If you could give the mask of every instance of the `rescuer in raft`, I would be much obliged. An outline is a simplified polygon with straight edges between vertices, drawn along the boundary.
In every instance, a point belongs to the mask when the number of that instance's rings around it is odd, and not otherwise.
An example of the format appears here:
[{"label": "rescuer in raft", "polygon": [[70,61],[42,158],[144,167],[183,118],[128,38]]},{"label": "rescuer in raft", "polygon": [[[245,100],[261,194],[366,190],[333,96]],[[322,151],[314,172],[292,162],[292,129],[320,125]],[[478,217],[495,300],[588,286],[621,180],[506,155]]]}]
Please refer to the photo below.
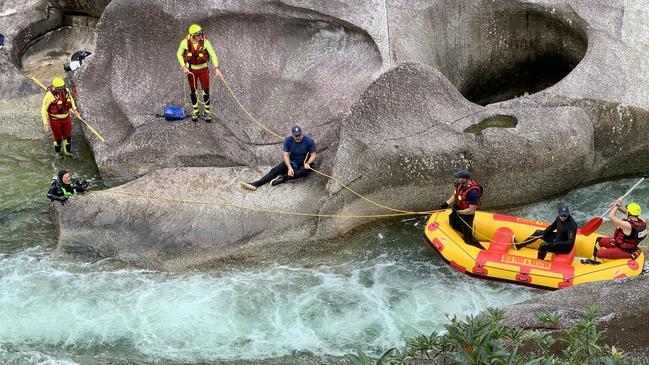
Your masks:
[{"label": "rescuer in raft", "polygon": [[[632,202],[623,207],[623,199],[618,199],[612,204],[612,208],[607,217],[617,226],[615,231],[613,237],[598,237],[596,240],[593,255],[593,259],[588,259],[582,260],[582,263],[595,264],[601,263],[595,258],[612,259],[635,259],[642,253],[638,247],[640,242],[647,236],[647,226],[644,220],[640,218],[641,211],[641,207],[638,203]],[[626,214],[626,218],[622,219],[617,217],[617,212]],[[596,245],[600,246],[599,250]]]},{"label": "rescuer in raft", "polygon": [[210,43],[206,38],[201,28],[198,24],[192,24],[188,30],[188,35],[180,43],[177,53],[177,58],[183,71],[187,76],[190,88],[190,96],[192,104],[192,121],[197,122],[199,117],[199,107],[197,94],[196,90],[199,82],[203,93],[204,118],[205,122],[211,122],[212,118],[212,114],[210,110],[209,74],[208,61],[211,60],[214,67],[214,71],[216,76],[222,79],[223,77],[220,71],[220,67],[218,59]]},{"label": "rescuer in raft", "polygon": [[70,90],[66,88],[65,81],[60,77],[55,77],[46,91],[42,101],[41,112],[44,134],[51,130],[53,136],[55,153],[61,153],[61,156],[72,156],[71,151],[71,142],[72,126],[70,110],[77,110],[76,104]]},{"label": "rescuer in raft", "polygon": [[572,251],[576,239],[577,225],[570,214],[569,209],[566,205],[560,205],[557,216],[552,224],[544,230],[537,230],[529,237],[522,242],[514,245],[517,250],[518,250],[534,242],[538,239],[545,241],[538,247],[537,259],[545,259],[547,252],[560,253],[564,254]]},{"label": "rescuer in raft", "polygon": [[466,170],[460,170],[453,174],[455,180],[455,191],[438,209],[445,209],[452,205],[452,211],[449,217],[449,223],[455,230],[461,233],[465,242],[470,245],[475,246],[481,249],[485,249],[473,235],[473,224],[475,216],[475,211],[479,208],[483,190],[481,185],[476,181],[472,179],[470,173]]}]

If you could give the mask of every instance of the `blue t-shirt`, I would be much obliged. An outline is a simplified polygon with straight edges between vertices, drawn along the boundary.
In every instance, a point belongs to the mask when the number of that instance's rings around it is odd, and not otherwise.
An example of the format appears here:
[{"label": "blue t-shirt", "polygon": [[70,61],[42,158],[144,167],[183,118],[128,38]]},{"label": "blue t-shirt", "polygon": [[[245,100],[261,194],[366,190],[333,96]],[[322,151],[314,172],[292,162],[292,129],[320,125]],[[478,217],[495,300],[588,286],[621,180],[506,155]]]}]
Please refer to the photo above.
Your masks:
[{"label": "blue t-shirt", "polygon": [[313,139],[307,135],[303,135],[303,139],[299,142],[296,142],[292,135],[285,138],[283,146],[283,151],[289,153],[290,161],[299,165],[305,161],[307,154],[316,151],[316,147]]}]

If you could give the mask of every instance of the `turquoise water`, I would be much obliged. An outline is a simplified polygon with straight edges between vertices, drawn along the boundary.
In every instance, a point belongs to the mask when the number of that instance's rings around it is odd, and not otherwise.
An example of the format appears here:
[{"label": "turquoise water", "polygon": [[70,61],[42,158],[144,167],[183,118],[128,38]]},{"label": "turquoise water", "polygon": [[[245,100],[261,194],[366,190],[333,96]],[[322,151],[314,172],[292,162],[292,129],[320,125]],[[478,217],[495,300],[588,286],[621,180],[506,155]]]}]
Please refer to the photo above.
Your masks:
[{"label": "turquoise water", "polygon": [[[3,136],[13,147],[12,152],[0,156],[1,181],[6,188],[0,192],[0,328],[0,363],[7,364],[323,364],[346,363],[342,357],[360,347],[376,355],[391,347],[402,347],[406,338],[441,329],[448,315],[476,314],[488,306],[503,306],[528,299],[542,292],[522,287],[474,279],[453,271],[421,243],[424,220],[407,219],[369,229],[352,237],[340,251],[322,253],[285,264],[269,263],[252,267],[232,267],[219,271],[172,274],[132,269],[110,260],[87,263],[59,254],[55,249],[55,234],[48,215],[49,203],[45,196],[51,177],[61,168],[73,169],[80,176],[99,179],[88,149],[81,151],[79,159],[61,160],[54,158],[48,140],[21,140]],[[568,202],[579,224],[602,213],[608,201],[621,194],[637,181],[633,179],[605,183],[574,191],[563,197],[507,211],[513,214],[547,220],[553,220],[559,201]],[[631,197],[649,207],[649,184],[643,184]]]}]

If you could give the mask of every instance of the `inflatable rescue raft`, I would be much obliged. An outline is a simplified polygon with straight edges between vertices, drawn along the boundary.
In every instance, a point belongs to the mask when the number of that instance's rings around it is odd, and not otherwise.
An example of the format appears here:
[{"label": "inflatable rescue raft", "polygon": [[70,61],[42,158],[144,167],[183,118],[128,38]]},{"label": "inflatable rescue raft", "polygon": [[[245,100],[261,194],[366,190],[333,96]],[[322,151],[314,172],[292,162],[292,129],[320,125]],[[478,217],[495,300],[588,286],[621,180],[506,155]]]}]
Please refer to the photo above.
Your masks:
[{"label": "inflatable rescue raft", "polygon": [[597,259],[602,263],[598,265],[580,263],[580,258],[591,258],[596,238],[603,236],[597,232],[585,237],[579,229],[573,250],[567,254],[548,253],[545,260],[537,260],[537,250],[541,240],[537,241],[520,250],[516,250],[513,244],[515,238],[517,243],[525,239],[538,229],[545,229],[550,223],[536,220],[480,211],[476,212],[474,222],[474,237],[479,240],[486,249],[482,249],[465,243],[461,234],[453,229],[448,222],[451,209],[431,214],[424,232],[424,242],[435,251],[448,263],[458,271],[477,277],[520,284],[548,289],[560,289],[583,283],[613,279],[639,275],[643,271],[644,261],[644,253],[635,259],[621,259],[615,260]]}]

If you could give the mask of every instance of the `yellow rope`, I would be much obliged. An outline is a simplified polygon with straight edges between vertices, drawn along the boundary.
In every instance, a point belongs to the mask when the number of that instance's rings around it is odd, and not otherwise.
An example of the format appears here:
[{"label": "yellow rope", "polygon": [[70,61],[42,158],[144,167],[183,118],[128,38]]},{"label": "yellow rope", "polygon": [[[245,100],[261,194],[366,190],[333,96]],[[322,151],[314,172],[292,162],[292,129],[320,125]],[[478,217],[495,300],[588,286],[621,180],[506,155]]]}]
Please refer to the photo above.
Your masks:
[{"label": "yellow rope", "polygon": [[239,106],[245,113],[250,119],[252,121],[257,124],[257,125],[278,138],[283,140],[283,137],[277,133],[267,127],[263,124],[256,120],[247,110],[242,104],[237,97],[227,82],[224,77],[220,77],[221,80],[227,89],[231,96],[232,96]]},{"label": "yellow rope", "polygon": [[344,184],[343,182],[336,178],[320,171],[312,167],[311,166],[311,170],[327,178],[332,180],[341,185],[341,186],[360,198],[369,202],[379,207],[389,210],[397,212],[415,214],[427,215],[432,213],[434,211],[420,211],[416,212],[414,211],[409,211],[392,208],[374,201],[356,192]]},{"label": "yellow rope", "polygon": [[[311,170],[318,174],[334,181],[353,194],[366,201],[374,205],[391,211],[403,213],[407,213],[411,215],[424,215],[431,214],[431,211],[410,211],[393,208],[374,201],[353,190],[337,178],[324,173],[312,167]],[[283,141],[284,137],[283,137],[255,119],[249,111],[244,107],[228,84],[224,77],[220,78],[230,94],[245,113],[253,122],[279,139]]]},{"label": "yellow rope", "polygon": [[383,214],[359,215],[347,215],[329,214],[309,213],[280,210],[276,210],[264,208],[257,208],[238,204],[214,201],[204,201],[189,199],[171,198],[162,196],[120,191],[111,191],[105,190],[94,192],[97,193],[111,193],[121,195],[132,196],[149,199],[177,203],[182,203],[200,205],[208,205],[228,207],[260,212],[286,215],[315,217],[324,218],[380,218],[417,215],[424,215],[420,212],[410,212]]},{"label": "yellow rope", "polygon": [[[102,143],[106,143],[104,138],[88,123],[87,123],[77,111],[73,109],[71,109],[71,110],[80,121],[84,123],[93,134],[95,134]],[[47,88],[44,84],[34,77],[30,76],[31,79],[44,90],[47,90]]]}]

